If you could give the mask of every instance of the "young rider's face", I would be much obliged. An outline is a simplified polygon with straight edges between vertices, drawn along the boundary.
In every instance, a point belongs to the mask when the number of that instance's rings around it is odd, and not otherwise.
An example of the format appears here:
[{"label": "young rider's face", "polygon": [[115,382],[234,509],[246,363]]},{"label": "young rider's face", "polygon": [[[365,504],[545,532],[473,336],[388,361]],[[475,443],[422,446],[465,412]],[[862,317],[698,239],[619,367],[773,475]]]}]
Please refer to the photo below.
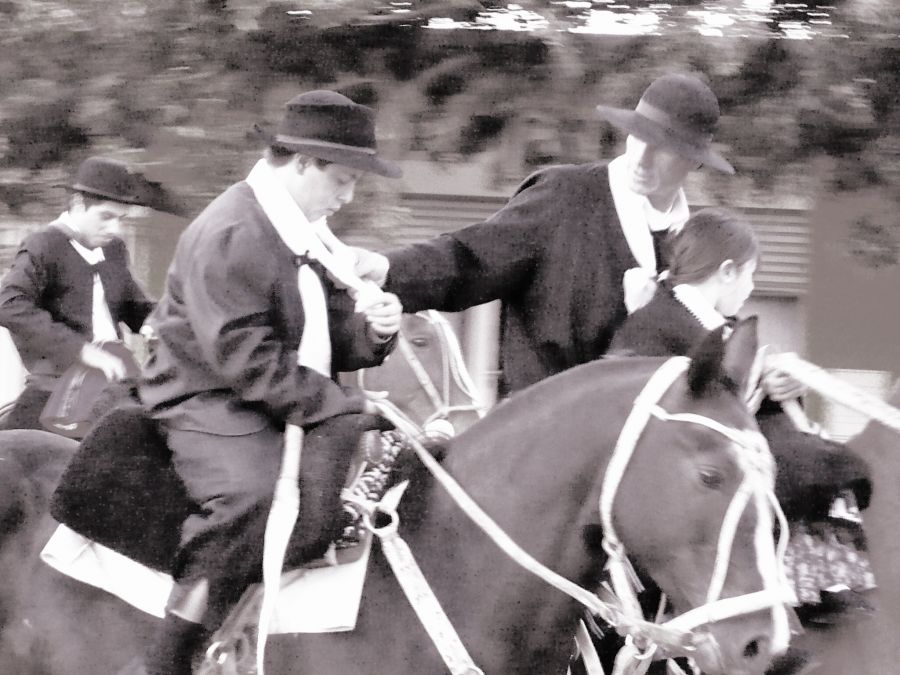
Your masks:
[{"label": "young rider's face", "polygon": [[99,247],[109,243],[113,239],[122,235],[122,220],[130,213],[130,207],[121,203],[110,201],[105,201],[94,203],[87,207],[81,199],[76,198],[69,210],[69,216],[78,232],[78,239],[89,248]]},{"label": "young rider's face", "polygon": [[735,269],[734,273],[723,286],[724,291],[716,305],[716,309],[724,316],[728,317],[735,316],[743,306],[754,289],[754,283],[753,276],[757,267],[757,259],[751,259]]}]

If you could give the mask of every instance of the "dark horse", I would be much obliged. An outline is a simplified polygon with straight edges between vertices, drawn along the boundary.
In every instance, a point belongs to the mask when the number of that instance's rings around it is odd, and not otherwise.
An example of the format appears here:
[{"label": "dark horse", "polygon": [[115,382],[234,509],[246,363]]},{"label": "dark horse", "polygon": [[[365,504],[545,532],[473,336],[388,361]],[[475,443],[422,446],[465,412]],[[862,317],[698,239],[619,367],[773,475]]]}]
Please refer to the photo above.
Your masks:
[{"label": "dark horse", "polygon": [[[753,500],[739,518],[724,566],[718,553],[721,525],[744,474],[743,449],[719,429],[744,430],[754,438],[755,422],[738,395],[755,353],[755,327],[742,324],[725,345],[718,336],[707,342],[689,366],[660,397],[637,441],[612,505],[611,520],[635,566],[655,580],[668,596],[677,614],[705,604],[713,577],[722,577],[721,597],[744,596],[770,584],[761,570],[758,522],[767,522]],[[581,535],[596,528],[605,470],[636,397],[664,360],[652,358],[598,361],[555,376],[513,397],[448,444],[445,466],[476,502],[516,541],[536,559],[567,578],[593,589],[600,579],[604,556]],[[478,530],[440,486],[423,473],[415,476],[400,509],[401,531],[477,666],[485,673],[565,673],[579,607],[577,603],[515,564]],[[23,541],[3,564],[9,592],[0,662],[6,672],[61,673],[115,672],[146,646],[156,621],[101,592],[60,576],[37,561],[37,552],[53,523],[25,523],[14,536]],[[268,673],[440,673],[446,669],[405,599],[382,555],[373,555],[356,631],[322,635],[270,636],[265,666]],[[710,675],[762,675],[778,643],[776,616],[784,616],[778,602],[722,621],[702,622],[697,631],[705,647],[693,653],[698,664]],[[709,426],[687,422],[690,418],[708,420]]]}]

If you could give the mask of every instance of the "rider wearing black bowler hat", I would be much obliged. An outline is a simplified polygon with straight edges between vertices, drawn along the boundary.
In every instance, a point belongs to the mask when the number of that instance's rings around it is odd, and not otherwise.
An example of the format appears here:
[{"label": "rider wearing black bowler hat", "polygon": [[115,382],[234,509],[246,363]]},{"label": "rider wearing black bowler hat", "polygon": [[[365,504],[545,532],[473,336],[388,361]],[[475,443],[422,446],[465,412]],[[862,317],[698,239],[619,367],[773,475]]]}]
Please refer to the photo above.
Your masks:
[{"label": "rider wearing black bowler hat", "polygon": [[117,381],[131,373],[125,359],[98,345],[122,339],[121,322],[137,333],[154,304],[132,274],[126,245],[121,236],[121,223],[137,205],[180,213],[180,208],[159,184],[152,183],[121,161],[105,157],[90,157],[82,162],[70,184],[60,185],[70,192],[67,208],[50,224],[28,235],[22,242],[10,268],[0,284],[0,324],[8,329],[28,372],[26,386],[0,428],[9,429],[42,429],[40,414],[64,373],[75,364],[100,372],[106,380]]}]

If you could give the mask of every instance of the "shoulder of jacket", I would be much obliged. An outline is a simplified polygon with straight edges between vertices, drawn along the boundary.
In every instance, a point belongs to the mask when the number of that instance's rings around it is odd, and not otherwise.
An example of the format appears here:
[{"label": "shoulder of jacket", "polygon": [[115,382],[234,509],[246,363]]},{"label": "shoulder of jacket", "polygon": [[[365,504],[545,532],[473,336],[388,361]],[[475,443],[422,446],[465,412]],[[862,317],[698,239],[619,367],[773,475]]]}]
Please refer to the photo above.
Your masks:
[{"label": "shoulder of jacket", "polygon": [[45,252],[57,248],[61,248],[69,242],[69,236],[62,230],[53,224],[48,224],[27,234],[20,244],[20,249],[26,249],[37,252]]},{"label": "shoulder of jacket", "polygon": [[596,185],[599,177],[607,175],[607,161],[578,164],[565,164],[548,166],[535,171],[531,174],[517,187],[515,194],[542,182],[549,183],[564,182],[568,185],[574,186],[578,184],[583,184],[587,186],[592,186]]}]

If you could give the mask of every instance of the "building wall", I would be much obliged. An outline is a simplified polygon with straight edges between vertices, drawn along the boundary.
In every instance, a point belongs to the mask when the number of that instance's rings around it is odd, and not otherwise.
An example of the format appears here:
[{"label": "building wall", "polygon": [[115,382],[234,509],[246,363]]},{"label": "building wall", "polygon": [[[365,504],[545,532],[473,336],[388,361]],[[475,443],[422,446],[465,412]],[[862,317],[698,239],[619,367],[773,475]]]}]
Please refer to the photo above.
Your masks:
[{"label": "building wall", "polygon": [[[898,205],[885,188],[874,188],[853,193],[825,194],[820,198],[812,215],[811,273],[808,309],[808,341],[810,360],[828,369],[843,381],[881,399],[887,398],[900,372],[900,252],[898,248]],[[836,438],[843,440],[861,431],[867,419],[864,414],[834,405],[825,397],[813,396],[810,408]]]}]

